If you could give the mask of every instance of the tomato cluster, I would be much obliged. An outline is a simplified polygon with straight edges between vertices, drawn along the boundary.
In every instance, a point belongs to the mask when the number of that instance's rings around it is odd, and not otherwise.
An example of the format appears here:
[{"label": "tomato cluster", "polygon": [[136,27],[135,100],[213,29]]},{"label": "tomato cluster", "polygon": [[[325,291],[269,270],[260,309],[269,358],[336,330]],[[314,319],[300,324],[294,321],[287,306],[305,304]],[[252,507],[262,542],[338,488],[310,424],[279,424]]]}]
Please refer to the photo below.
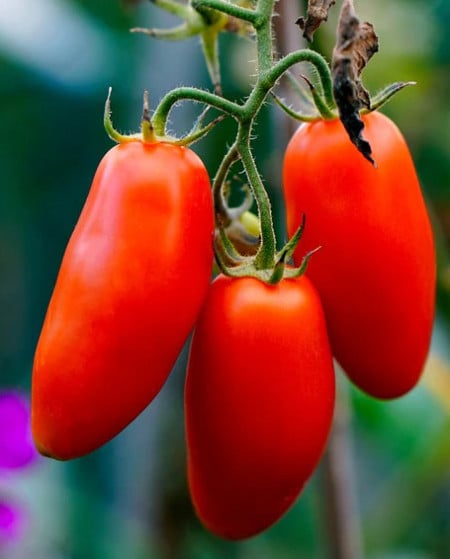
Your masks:
[{"label": "tomato cluster", "polygon": [[374,170],[353,147],[338,120],[303,125],[285,151],[284,176],[288,229],[293,234],[305,213],[309,220],[296,260],[306,251],[322,246],[311,262],[307,274],[270,284],[253,277],[228,277],[221,274],[212,282],[214,219],[209,179],[204,166],[191,150],[164,142],[127,141],[109,151],[100,164],[87,200],[67,248],[37,346],[33,370],[32,424],[35,443],[43,454],[66,460],[92,452],[126,427],[157,396],[194,325],[186,379],[185,404],[189,486],[196,512],[213,533],[234,540],[255,535],[276,522],[294,502],[321,458],[332,423],[335,393],[333,354],[357,386],[376,397],[389,398],[404,394],[416,384],[427,355],[433,319],[435,270],[432,233],[411,158],[400,133],[387,118],[375,112],[365,117],[366,132],[379,166]]}]

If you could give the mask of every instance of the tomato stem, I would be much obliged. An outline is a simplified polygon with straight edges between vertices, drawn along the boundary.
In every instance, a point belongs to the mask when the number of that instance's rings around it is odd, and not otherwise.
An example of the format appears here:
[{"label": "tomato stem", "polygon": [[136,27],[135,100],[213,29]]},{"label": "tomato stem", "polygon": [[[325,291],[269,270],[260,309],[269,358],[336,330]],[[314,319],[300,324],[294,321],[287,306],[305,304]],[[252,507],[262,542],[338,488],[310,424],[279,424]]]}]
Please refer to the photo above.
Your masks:
[{"label": "tomato stem", "polygon": [[143,111],[141,125],[142,138],[144,143],[155,143],[156,139],[153,128],[150,118],[149,97],[148,91],[144,91],[143,98]]},{"label": "tomato stem", "polygon": [[269,85],[270,90],[284,73],[288,72],[291,67],[300,62],[307,62],[311,64],[317,73],[323,91],[324,101],[329,109],[333,109],[335,105],[333,94],[333,85],[329,66],[323,56],[316,52],[308,49],[302,49],[290,53],[278,61],[270,70],[265,78]]},{"label": "tomato stem", "polygon": [[[251,93],[243,105],[225,101],[212,94],[192,88],[181,88],[166,95],[156,110],[153,121],[159,135],[163,133],[170,110],[177,101],[188,98],[198,102],[202,102],[231,115],[238,121],[238,129],[236,141],[226,154],[219,168],[213,183],[213,192],[218,230],[216,237],[216,251],[222,271],[230,275],[253,275],[271,283],[281,280],[285,273],[285,260],[292,254],[291,247],[297,245],[300,235],[296,237],[278,255],[270,201],[252,154],[250,138],[254,122],[267,96],[282,75],[298,62],[307,61],[315,66],[320,79],[324,97],[323,112],[329,115],[332,110],[327,106],[332,104],[332,85],[330,72],[326,61],[318,54],[312,51],[297,51],[285,57],[274,64],[272,44],[272,18],[275,0],[259,0],[254,11],[217,0],[196,0],[191,3],[194,8],[206,7],[216,9],[234,17],[238,17],[252,24],[255,28],[258,59],[258,74],[256,82]],[[257,206],[260,226],[260,244],[254,259],[243,264],[230,243],[224,241],[225,229],[234,221],[224,197],[223,190],[226,185],[226,177],[231,167],[239,158],[242,163]],[[231,262],[231,266],[227,267],[225,262]]]},{"label": "tomato stem", "polygon": [[[288,73],[291,67],[300,62],[309,62],[314,68],[319,79],[318,88],[312,88],[312,99],[318,108],[318,115],[327,118],[335,118],[331,73],[327,63],[321,55],[309,49],[292,52],[274,63],[272,34],[272,22],[275,0],[257,0],[254,7],[248,7],[223,0],[192,0],[189,5],[177,10],[177,14],[184,18],[192,32],[201,36],[206,60],[215,90],[215,94],[193,87],[181,87],[167,93],[159,103],[152,117],[153,133],[157,138],[168,138],[166,127],[171,110],[179,101],[188,100],[204,104],[236,119],[238,126],[236,140],[223,158],[213,182],[213,192],[216,220],[216,255],[222,270],[230,275],[252,275],[269,282],[278,281],[287,274],[291,276],[304,268],[302,265],[297,271],[285,268],[285,261],[289,259],[300,238],[300,234],[295,236],[278,254],[270,200],[254,160],[251,148],[251,133],[257,116],[267,97],[284,73]],[[227,99],[221,96],[219,61],[217,47],[218,34],[230,27],[230,18],[252,27],[256,40],[258,70],[256,82],[250,94],[242,104]],[[225,241],[226,229],[242,229],[243,225],[237,222],[240,216],[239,212],[233,212],[228,206],[224,191],[227,187],[227,175],[234,163],[240,159],[258,210],[260,241],[253,259],[241,258],[231,242]],[[196,139],[209,130],[208,126],[179,140],[169,139],[174,143],[187,143]],[[159,0],[156,4],[170,10],[174,9],[171,0]],[[202,18],[202,24],[191,14],[190,9]]]},{"label": "tomato stem", "polygon": [[[171,30],[139,30],[151,35],[169,39],[178,39],[193,35],[201,36],[204,55],[214,88],[214,93],[193,87],[181,87],[167,93],[158,104],[151,121],[144,117],[142,132],[145,141],[164,140],[181,145],[187,145],[201,138],[226,115],[233,117],[238,124],[236,139],[222,160],[213,182],[213,193],[216,221],[216,252],[223,261],[222,270],[230,275],[250,274],[270,282],[302,273],[312,253],[308,253],[298,269],[292,269],[285,266],[300,239],[302,227],[278,253],[273,223],[271,204],[252,154],[251,137],[254,123],[267,97],[271,95],[277,105],[291,117],[303,121],[338,118],[333,87],[333,80],[329,65],[321,55],[310,49],[296,50],[274,62],[272,21],[276,0],[260,0],[233,2],[226,0],[191,0],[187,5],[170,0],[155,0],[154,4],[184,19],[184,24]],[[223,30],[255,36],[257,55],[257,76],[251,92],[243,103],[232,101],[222,96],[218,50],[218,37]],[[227,174],[238,159],[242,163],[258,212],[260,243],[252,261],[246,257],[244,264],[231,242],[223,241],[227,231],[242,230],[242,223],[236,223],[242,214],[229,208],[225,191],[228,187]],[[222,114],[203,128],[197,127],[183,138],[179,139],[170,137],[166,130],[170,112],[175,105],[187,99],[217,110]],[[293,77],[292,67],[305,61],[312,66],[312,79],[302,76],[308,85],[310,91],[301,95],[307,98],[306,114],[298,113],[286,105],[273,91],[279,80],[285,75],[299,89],[298,81]],[[374,108],[378,108],[396,92],[406,86],[410,82],[390,85],[374,98]],[[105,111],[105,125],[113,140],[125,141],[110,125],[109,112]],[[253,243],[255,236],[250,235]]]},{"label": "tomato stem", "polygon": [[237,143],[234,143],[229,150],[223,159],[220,165],[213,182],[213,194],[216,222],[224,227],[228,226],[231,221],[231,219],[228,206],[224,198],[223,189],[228,172],[231,167],[239,158],[239,154],[237,146]]},{"label": "tomato stem", "polygon": [[[201,39],[204,56],[209,74],[215,90],[218,95],[222,94],[221,86],[220,65],[218,49],[218,38],[220,33],[231,28],[239,33],[245,27],[229,20],[237,18],[232,9],[230,14],[225,10],[220,9],[200,3],[181,4],[172,0],[154,0],[155,4],[168,12],[181,18],[183,23],[172,28],[166,29],[143,28],[137,27],[130,30],[132,32],[145,34],[151,37],[168,40],[182,40],[198,34]],[[223,3],[219,3],[219,8],[223,7]]]},{"label": "tomato stem", "polygon": [[261,177],[257,169],[250,147],[250,144],[247,132],[242,139],[242,145],[238,146],[242,162],[256,201],[260,223],[261,231],[261,240],[260,247],[255,257],[254,263],[256,270],[272,269],[275,264],[276,240],[272,216],[270,201],[266,190],[263,185]]},{"label": "tomato stem", "polygon": [[171,91],[161,100],[154,113],[152,119],[154,129],[157,135],[162,137],[166,135],[166,129],[168,117],[171,110],[178,102],[185,100],[191,100],[195,102],[201,103],[214,108],[239,120],[242,113],[242,107],[238,104],[225,98],[213,93],[193,87],[181,87]]},{"label": "tomato stem", "polygon": [[191,6],[199,12],[204,8],[209,8],[242,20],[254,25],[258,23],[259,15],[257,11],[234,5],[224,0],[191,0]]}]

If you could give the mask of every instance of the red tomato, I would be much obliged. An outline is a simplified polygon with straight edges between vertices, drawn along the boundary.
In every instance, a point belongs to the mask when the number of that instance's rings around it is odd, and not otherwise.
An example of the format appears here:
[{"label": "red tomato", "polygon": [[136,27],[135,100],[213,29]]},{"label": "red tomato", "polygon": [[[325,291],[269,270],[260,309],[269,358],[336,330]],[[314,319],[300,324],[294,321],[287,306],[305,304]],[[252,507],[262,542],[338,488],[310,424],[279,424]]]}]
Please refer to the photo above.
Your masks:
[{"label": "red tomato", "polygon": [[413,162],[403,137],[393,122],[381,113],[374,112],[364,117],[364,135],[372,146],[377,168],[373,168],[354,147],[339,120],[317,122],[301,126],[289,143],[285,156],[283,176],[288,230],[291,235],[300,224],[303,211],[307,217],[307,226],[295,259],[299,261],[304,252],[320,245],[322,249],[311,260],[307,273],[319,291],[324,306],[332,349],[340,364],[355,384],[372,396],[380,398],[393,398],[403,395],[415,386],[420,376],[429,348],[434,315],[435,281],[435,256],[432,232]]},{"label": "red tomato", "polygon": [[206,527],[219,536],[230,539],[242,539],[259,533],[277,521],[294,502],[319,461],[329,432],[333,413],[335,390],[334,374],[323,312],[317,292],[307,278],[303,277],[270,285],[249,277],[237,279],[220,276],[213,283],[194,332],[189,359],[185,396],[189,486],[195,509]]},{"label": "red tomato", "polygon": [[83,210],[67,247],[39,340],[34,361],[32,392],[32,425],[35,442],[41,453],[61,459],[70,459],[90,452],[115,436],[147,406],[160,390],[193,326],[208,289],[212,267],[213,213],[209,179],[203,164],[191,150],[166,143],[145,144],[138,141],[116,146],[108,152],[100,164]]}]

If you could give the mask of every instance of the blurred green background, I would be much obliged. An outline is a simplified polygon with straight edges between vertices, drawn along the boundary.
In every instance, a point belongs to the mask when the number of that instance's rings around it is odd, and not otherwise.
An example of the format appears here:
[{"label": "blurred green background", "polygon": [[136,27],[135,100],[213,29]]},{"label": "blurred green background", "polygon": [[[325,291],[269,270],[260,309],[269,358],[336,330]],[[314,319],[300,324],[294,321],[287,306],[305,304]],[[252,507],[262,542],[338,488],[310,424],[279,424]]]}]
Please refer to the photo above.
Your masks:
[{"label": "blurred green background", "polygon": [[[108,86],[112,86],[113,121],[125,133],[138,129],[143,89],[148,88],[154,104],[170,89],[180,85],[210,86],[197,38],[180,43],[164,43],[128,32],[132,26],[165,27],[177,22],[148,2],[88,0],[0,0],[0,389],[12,388],[29,392],[33,352],[64,249],[84,201],[99,159],[112,144],[102,128],[102,113]],[[450,2],[446,0],[355,0],[359,17],[373,22],[380,39],[380,50],[364,74],[364,82],[373,92],[392,81],[415,80],[417,85],[402,92],[383,110],[397,122],[410,145],[433,220],[439,255],[439,277],[436,324],[430,360],[420,386],[398,402],[382,403],[366,397],[341,380],[350,421],[344,429],[345,484],[341,488],[350,500],[354,541],[362,556],[375,559],[445,559],[450,557],[450,115]],[[293,509],[278,524],[264,534],[243,543],[226,543],[205,532],[193,513],[186,489],[182,399],[185,352],[157,400],[115,440],[88,457],[64,464],[43,458],[13,475],[0,475],[0,493],[26,511],[26,529],[17,541],[0,546],[0,558],[41,559],[314,559],[337,557],[329,512],[335,498],[326,466],[322,465]],[[277,108],[266,106],[258,122],[255,156],[270,189],[281,236],[283,232],[280,174],[282,155],[291,126]],[[246,41],[223,35],[221,42],[225,94],[238,100],[248,92],[253,53]],[[195,147],[213,176],[233,129],[225,122]],[[338,7],[334,8],[327,25],[319,31],[312,47],[331,55]],[[300,34],[292,22],[304,12],[303,1],[280,0],[278,7],[282,14],[289,8],[291,20],[281,22],[301,47]],[[175,131],[188,131],[197,110],[187,103],[172,113],[172,126]],[[293,44],[285,39],[279,49]]]}]

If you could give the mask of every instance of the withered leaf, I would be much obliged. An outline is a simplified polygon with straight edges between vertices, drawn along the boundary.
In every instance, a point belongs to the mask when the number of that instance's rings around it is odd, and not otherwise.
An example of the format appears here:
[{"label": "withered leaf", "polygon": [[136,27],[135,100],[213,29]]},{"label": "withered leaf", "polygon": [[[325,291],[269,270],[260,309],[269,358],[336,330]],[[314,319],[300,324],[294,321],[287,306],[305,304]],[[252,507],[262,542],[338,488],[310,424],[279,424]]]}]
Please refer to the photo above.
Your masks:
[{"label": "withered leaf", "polygon": [[327,21],[329,11],[335,3],[335,0],[309,0],[308,3],[307,14],[306,18],[301,17],[295,22],[303,31],[303,35],[310,43],[313,39],[314,32],[318,29],[322,22]]},{"label": "withered leaf", "polygon": [[334,96],[339,112],[340,118],[351,140],[369,162],[374,163],[370,144],[362,136],[364,125],[360,117],[360,109],[364,107],[370,109],[370,97],[368,92],[364,87],[360,78],[362,71],[370,59],[378,50],[378,38],[372,25],[367,22],[361,23],[355,12],[352,0],[344,0],[339,18],[336,47],[334,48],[332,61],[333,89]]}]

